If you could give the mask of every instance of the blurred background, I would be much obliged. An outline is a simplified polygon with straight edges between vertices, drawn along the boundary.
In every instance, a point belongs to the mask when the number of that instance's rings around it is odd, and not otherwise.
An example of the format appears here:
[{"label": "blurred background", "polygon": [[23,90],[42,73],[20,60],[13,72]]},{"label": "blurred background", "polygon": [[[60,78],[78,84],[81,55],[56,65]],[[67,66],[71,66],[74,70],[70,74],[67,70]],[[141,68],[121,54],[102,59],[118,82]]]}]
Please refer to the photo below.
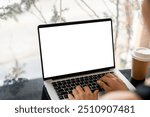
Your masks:
[{"label": "blurred background", "polygon": [[5,85],[12,84],[20,78],[28,79],[33,79],[42,77],[39,50],[37,30],[37,26],[40,24],[47,24],[52,23],[73,21],[94,19],[103,18],[113,18],[114,35],[114,39],[116,56],[116,64],[118,69],[125,69],[131,67],[131,51],[136,47],[141,46],[146,47],[150,47],[150,43],[147,38],[148,38],[148,34],[145,32],[141,15],[141,6],[142,0],[0,0],[0,85]]}]

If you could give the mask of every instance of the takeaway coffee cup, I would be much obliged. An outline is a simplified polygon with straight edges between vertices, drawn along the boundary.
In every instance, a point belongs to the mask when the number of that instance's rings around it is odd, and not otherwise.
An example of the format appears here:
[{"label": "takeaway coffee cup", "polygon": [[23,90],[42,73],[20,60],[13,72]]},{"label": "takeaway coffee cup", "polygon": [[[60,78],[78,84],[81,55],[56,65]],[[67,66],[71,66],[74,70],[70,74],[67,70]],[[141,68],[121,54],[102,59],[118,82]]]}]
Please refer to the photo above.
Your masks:
[{"label": "takeaway coffee cup", "polygon": [[133,51],[132,56],[132,62],[131,77],[131,83],[136,86],[137,85],[140,83],[144,82],[147,74],[150,61],[150,49],[146,48],[145,48],[141,47],[143,48],[138,48]]}]

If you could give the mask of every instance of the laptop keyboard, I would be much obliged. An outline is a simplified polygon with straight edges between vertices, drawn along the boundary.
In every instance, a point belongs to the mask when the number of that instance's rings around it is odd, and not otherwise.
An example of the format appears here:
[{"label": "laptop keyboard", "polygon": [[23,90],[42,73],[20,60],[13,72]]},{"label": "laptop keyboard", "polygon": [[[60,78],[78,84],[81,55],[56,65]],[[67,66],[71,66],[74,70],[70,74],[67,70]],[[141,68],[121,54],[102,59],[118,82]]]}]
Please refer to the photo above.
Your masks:
[{"label": "laptop keyboard", "polygon": [[102,73],[104,74],[99,74],[86,76],[72,79],[68,79],[61,81],[53,82],[52,84],[54,87],[60,99],[66,99],[68,98],[68,94],[71,94],[73,89],[77,86],[80,85],[81,87],[88,86],[89,86],[89,87],[93,93],[95,90],[103,91],[102,87],[101,89],[100,86],[95,82],[106,74],[107,73]]}]

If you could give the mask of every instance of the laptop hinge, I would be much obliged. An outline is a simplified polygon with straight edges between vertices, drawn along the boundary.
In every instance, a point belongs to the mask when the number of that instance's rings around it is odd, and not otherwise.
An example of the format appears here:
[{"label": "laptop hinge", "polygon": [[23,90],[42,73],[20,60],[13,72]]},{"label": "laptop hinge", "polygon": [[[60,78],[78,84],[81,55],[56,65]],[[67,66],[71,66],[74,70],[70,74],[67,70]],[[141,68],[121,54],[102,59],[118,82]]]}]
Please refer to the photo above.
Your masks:
[{"label": "laptop hinge", "polygon": [[110,68],[109,71],[111,71],[115,69],[116,68]]},{"label": "laptop hinge", "polygon": [[44,81],[49,81],[50,82],[54,80],[52,79],[44,79]]}]

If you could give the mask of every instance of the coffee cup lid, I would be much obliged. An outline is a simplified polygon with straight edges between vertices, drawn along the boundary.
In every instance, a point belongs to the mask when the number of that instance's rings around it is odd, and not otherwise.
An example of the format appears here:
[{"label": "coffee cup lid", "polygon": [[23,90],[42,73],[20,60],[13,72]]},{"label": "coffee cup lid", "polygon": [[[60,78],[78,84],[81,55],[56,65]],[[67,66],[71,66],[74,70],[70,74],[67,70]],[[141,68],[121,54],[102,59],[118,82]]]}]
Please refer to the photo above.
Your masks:
[{"label": "coffee cup lid", "polygon": [[150,49],[148,48],[141,47],[136,49],[135,49],[132,54],[133,58],[134,58],[141,61],[150,62]]}]

